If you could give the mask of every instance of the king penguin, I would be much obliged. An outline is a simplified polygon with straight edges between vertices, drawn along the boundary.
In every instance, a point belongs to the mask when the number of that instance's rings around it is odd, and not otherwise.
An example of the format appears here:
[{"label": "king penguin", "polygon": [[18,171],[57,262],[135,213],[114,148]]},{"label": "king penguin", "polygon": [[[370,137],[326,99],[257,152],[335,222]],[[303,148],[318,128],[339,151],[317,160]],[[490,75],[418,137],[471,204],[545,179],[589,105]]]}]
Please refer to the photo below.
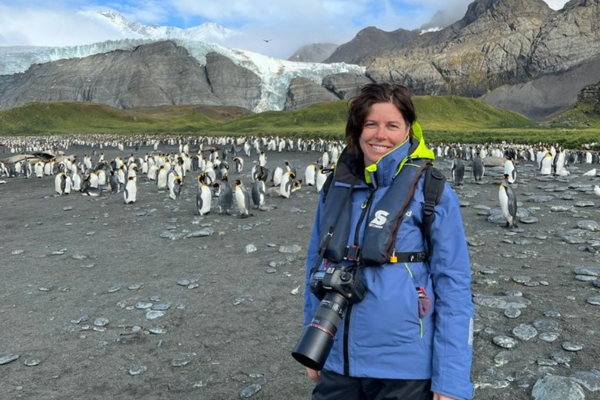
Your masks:
[{"label": "king penguin", "polygon": [[306,167],[304,181],[305,181],[307,186],[314,186],[315,184],[316,167],[316,163],[311,163]]},{"label": "king penguin", "polygon": [[239,178],[234,181],[235,187],[234,185],[235,197],[237,206],[240,213],[240,218],[246,218],[249,216],[250,200],[249,195],[242,182]]},{"label": "king penguin", "polygon": [[280,186],[281,183],[283,178],[283,169],[280,167],[276,167],[273,173],[272,178],[272,183],[274,187],[279,186]]},{"label": "king penguin", "polygon": [[219,187],[218,202],[219,214],[224,214],[222,213],[230,214],[233,202],[233,195],[231,186],[228,181],[226,174],[221,182],[216,183]]},{"label": "king penguin", "polygon": [[513,228],[517,228],[517,202],[516,197],[513,192],[507,179],[508,175],[504,174],[504,179],[501,183],[499,189],[499,202],[503,217],[507,220],[506,227]]},{"label": "king penguin", "polygon": [[209,213],[211,208],[212,196],[212,192],[210,187],[206,180],[207,180],[206,174],[201,174],[197,176],[198,186],[197,191],[196,202],[197,210],[199,215],[205,215]]},{"label": "king penguin", "polygon": [[118,180],[118,178],[113,170],[110,171],[109,180],[110,190],[112,194],[119,194],[121,191],[122,187]]},{"label": "king penguin", "polygon": [[165,167],[161,166],[158,171],[157,178],[157,188],[159,191],[163,191],[167,189],[167,173],[168,173]]},{"label": "king penguin", "polygon": [[463,182],[464,177],[464,173],[465,167],[463,161],[459,158],[461,157],[458,153],[453,160],[451,170],[453,182],[455,186],[461,186]]},{"label": "king penguin", "polygon": [[280,190],[279,192],[281,197],[289,198],[292,192],[294,185],[295,174],[292,172],[286,172],[283,176],[281,180],[280,186]]},{"label": "king penguin", "polygon": [[320,165],[316,173],[316,186],[317,192],[319,192],[320,193],[327,179],[327,174],[325,174],[323,165]]},{"label": "king penguin", "polygon": [[168,183],[169,197],[174,200],[176,200],[180,195],[181,191],[182,179],[177,173],[173,172],[169,174]]},{"label": "king penguin", "polygon": [[262,210],[264,205],[266,193],[266,189],[265,182],[261,180],[255,180],[252,186],[252,192],[251,190],[253,204],[255,208]]},{"label": "king penguin", "polygon": [[132,204],[136,202],[137,198],[137,192],[136,179],[138,179],[134,176],[130,176],[132,177],[129,177],[125,187],[124,194],[124,199],[126,204]]},{"label": "king penguin", "polygon": [[508,156],[507,156],[505,161],[504,168],[504,175],[508,178],[506,178],[509,184],[513,184],[516,180],[516,176],[517,174],[512,157]]},{"label": "king penguin", "polygon": [[57,196],[63,195],[64,193],[66,181],[66,177],[64,173],[60,171],[55,177],[55,191]]},{"label": "king penguin", "polygon": [[241,157],[237,156],[238,157],[234,157],[233,160],[235,164],[235,169],[238,174],[242,172],[243,171],[244,163],[243,159]]},{"label": "king penguin", "polygon": [[479,155],[479,153],[476,153],[476,157],[473,160],[472,164],[472,168],[473,176],[475,181],[481,181],[485,173],[485,169],[483,161]]},{"label": "king penguin", "polygon": [[553,156],[550,152],[546,152],[540,163],[540,169],[539,171],[541,175],[551,175],[552,171]]}]

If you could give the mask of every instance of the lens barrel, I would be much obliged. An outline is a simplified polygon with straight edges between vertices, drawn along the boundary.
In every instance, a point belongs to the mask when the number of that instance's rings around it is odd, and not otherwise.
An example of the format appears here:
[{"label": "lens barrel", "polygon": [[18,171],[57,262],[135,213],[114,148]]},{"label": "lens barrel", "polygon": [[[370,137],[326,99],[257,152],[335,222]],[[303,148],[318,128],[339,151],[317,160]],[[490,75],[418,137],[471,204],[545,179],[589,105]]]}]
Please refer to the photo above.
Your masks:
[{"label": "lens barrel", "polygon": [[304,330],[292,354],[295,359],[302,364],[307,367],[314,370],[322,370],[333,344],[333,340],[348,306],[348,300],[341,294],[334,292],[328,292],[323,299],[309,323]]}]

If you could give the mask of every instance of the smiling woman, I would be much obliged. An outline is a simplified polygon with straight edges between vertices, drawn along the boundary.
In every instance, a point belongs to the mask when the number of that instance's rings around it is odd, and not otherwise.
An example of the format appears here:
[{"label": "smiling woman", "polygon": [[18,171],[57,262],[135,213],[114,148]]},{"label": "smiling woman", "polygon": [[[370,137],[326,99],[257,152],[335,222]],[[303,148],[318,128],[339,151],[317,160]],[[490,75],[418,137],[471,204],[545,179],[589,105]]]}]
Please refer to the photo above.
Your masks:
[{"label": "smiling woman", "polygon": [[[321,193],[307,255],[304,319],[304,331],[292,356],[307,367],[307,373],[316,383],[312,400],[354,400],[387,399],[436,400],[471,399],[473,390],[470,374],[472,360],[473,308],[470,287],[470,265],[458,199],[439,171],[432,168],[433,152],[426,147],[421,128],[416,121],[415,109],[408,89],[402,85],[384,84],[367,84],[351,102],[346,127],[347,144]],[[437,178],[439,191],[431,197],[432,186],[426,176]]]}]

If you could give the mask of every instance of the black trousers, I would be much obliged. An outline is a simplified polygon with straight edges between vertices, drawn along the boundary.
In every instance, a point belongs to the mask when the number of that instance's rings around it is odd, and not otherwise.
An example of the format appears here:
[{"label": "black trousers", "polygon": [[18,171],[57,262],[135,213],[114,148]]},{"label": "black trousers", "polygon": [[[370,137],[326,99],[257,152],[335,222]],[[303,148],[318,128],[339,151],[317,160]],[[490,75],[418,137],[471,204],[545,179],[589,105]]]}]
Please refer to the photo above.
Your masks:
[{"label": "black trousers", "polygon": [[314,389],[312,395],[312,400],[431,400],[433,397],[430,380],[408,380],[386,379],[364,378],[348,377],[329,371],[323,370],[321,373],[321,379]]}]

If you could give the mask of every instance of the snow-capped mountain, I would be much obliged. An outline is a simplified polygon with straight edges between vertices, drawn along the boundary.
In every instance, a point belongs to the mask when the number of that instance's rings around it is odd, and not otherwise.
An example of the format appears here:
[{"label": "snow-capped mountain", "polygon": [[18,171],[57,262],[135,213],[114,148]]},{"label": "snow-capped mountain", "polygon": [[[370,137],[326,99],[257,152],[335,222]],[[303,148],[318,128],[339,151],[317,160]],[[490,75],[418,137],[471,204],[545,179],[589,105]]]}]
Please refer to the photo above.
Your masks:
[{"label": "snow-capped mountain", "polygon": [[[172,39],[173,42],[187,50],[191,57],[195,58],[200,65],[206,65],[206,55],[213,52],[226,57],[234,63],[251,71],[261,79],[260,92],[260,100],[252,111],[257,112],[272,110],[282,110],[285,106],[287,90],[293,78],[307,78],[320,85],[324,77],[331,75],[343,73],[349,73],[357,75],[364,75],[365,68],[357,65],[338,63],[327,64],[315,63],[294,62],[276,59],[256,53],[223,47],[215,43],[177,39]],[[156,42],[156,40],[142,39],[127,39],[116,41],[109,41],[88,45],[65,47],[0,47],[0,75],[11,75],[24,72],[32,65],[65,59],[82,58],[93,55],[106,53],[118,50],[131,51],[141,45]]]},{"label": "snow-capped mountain", "polygon": [[108,24],[122,35],[123,39],[145,39],[152,40],[175,39],[182,39],[198,41],[219,42],[225,39],[238,34],[237,32],[227,29],[220,25],[215,23],[204,23],[194,27],[183,29],[175,27],[152,25],[147,25],[137,22],[133,22],[128,20],[120,14],[113,11],[91,11],[82,13],[83,15],[97,20],[105,24]]}]

